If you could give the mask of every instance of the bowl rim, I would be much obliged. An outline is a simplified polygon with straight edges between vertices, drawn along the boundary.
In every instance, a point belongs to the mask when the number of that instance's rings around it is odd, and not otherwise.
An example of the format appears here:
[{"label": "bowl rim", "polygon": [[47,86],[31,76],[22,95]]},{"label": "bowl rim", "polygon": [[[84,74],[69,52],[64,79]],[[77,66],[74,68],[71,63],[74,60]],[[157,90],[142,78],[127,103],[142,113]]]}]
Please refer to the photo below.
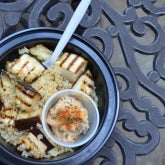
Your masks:
[{"label": "bowl rim", "polygon": [[[112,101],[113,107],[108,107],[107,114],[104,119],[104,122],[102,127],[100,131],[95,135],[100,142],[98,146],[98,144],[95,139],[88,144],[89,145],[84,148],[83,148],[75,154],[70,157],[65,158],[54,161],[46,161],[38,161],[24,158],[13,153],[7,150],[4,146],[0,144],[0,153],[5,155],[6,158],[0,158],[0,160],[4,160],[6,161],[12,158],[14,162],[15,161],[22,161],[23,163],[32,164],[62,164],[69,165],[69,161],[75,162],[77,165],[77,161],[81,162],[82,163],[90,159],[102,148],[105,143],[109,138],[115,126],[117,119],[119,111],[120,102],[119,95],[119,91],[116,78],[112,68],[109,62],[108,61],[97,48],[84,38],[78,35],[79,34],[74,34],[71,39],[69,43],[73,44],[75,46],[79,47],[80,42],[82,44],[80,48],[86,48],[85,52],[93,52],[97,55],[96,60],[100,60],[102,61],[98,61],[103,64],[106,70],[106,74],[110,75],[103,78],[105,78],[110,81],[111,84],[113,84],[113,87],[109,85],[109,82],[107,85],[109,90],[107,91],[112,90],[114,93],[114,98],[111,99],[115,102],[115,105]],[[14,47],[16,43],[19,44],[23,42],[30,42],[29,39],[33,37],[34,37],[34,33],[37,39],[41,38],[55,40],[59,39],[62,34],[63,30],[58,30],[54,28],[46,27],[39,27],[35,28],[32,28],[23,30],[15,33],[9,36],[8,36],[0,41],[0,48],[2,53],[0,56],[0,61],[3,56],[3,54],[8,51],[5,46],[8,45],[10,49]],[[112,110],[112,108],[115,112],[115,113],[112,119],[111,116],[110,110]],[[109,120],[113,120],[110,126],[108,122]],[[82,155],[88,152],[88,156]],[[56,39],[55,36],[51,36],[51,34],[56,34]],[[90,149],[92,147],[93,152],[92,153]],[[106,134],[102,134],[105,132],[106,130]],[[47,36],[49,33],[49,37]]]},{"label": "bowl rim", "polygon": [[[50,139],[57,144],[61,145],[61,146],[73,148],[78,147],[85,144],[86,143],[94,136],[98,128],[99,124],[99,114],[98,109],[94,101],[87,95],[85,93],[75,89],[64,89],[59,91],[50,97],[45,104],[42,111],[41,119],[43,128],[45,132]],[[95,119],[97,120],[89,120],[89,123],[94,122],[95,122],[95,124],[93,128],[92,127],[92,132],[87,136],[82,135],[82,137],[86,137],[81,139],[83,140],[75,143],[74,142],[66,143],[68,142],[63,142],[57,139],[53,134],[46,121],[46,118],[49,111],[52,106],[54,106],[54,103],[60,99],[61,98],[67,96],[75,97],[76,94],[82,96],[80,97],[84,97],[90,102],[93,107],[93,114],[94,112],[96,117]],[[82,102],[80,98],[78,98],[78,102],[79,100],[82,104]],[[86,108],[88,112],[90,110]],[[63,94],[64,94],[64,96],[60,96]],[[89,129],[90,130],[91,130],[90,126]],[[51,104],[51,107],[49,105]]]}]

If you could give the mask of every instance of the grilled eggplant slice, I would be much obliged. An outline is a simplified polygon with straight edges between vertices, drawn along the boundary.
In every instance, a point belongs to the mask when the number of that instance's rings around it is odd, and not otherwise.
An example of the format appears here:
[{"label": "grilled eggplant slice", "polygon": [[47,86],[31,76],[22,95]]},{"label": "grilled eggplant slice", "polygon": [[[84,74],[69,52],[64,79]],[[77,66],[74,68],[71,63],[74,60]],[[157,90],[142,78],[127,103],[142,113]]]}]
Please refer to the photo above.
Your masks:
[{"label": "grilled eggplant slice", "polygon": [[72,83],[76,81],[81,74],[86,70],[87,65],[87,61],[83,58],[75,54],[65,53],[60,57],[60,59],[56,61],[55,66],[56,66],[56,70],[60,73],[67,79],[71,82],[72,82]]},{"label": "grilled eggplant slice", "polygon": [[3,107],[4,103],[0,100],[0,111]]},{"label": "grilled eggplant slice", "polygon": [[39,44],[31,48],[30,49],[30,53],[38,59],[42,61],[45,61],[51,56],[53,52],[47,48],[42,44]]},{"label": "grilled eggplant slice", "polygon": [[35,111],[36,105],[41,99],[42,98],[40,94],[33,88],[29,85],[24,83],[25,82],[18,81],[18,84],[16,86],[16,98],[15,96],[16,103],[16,107],[22,111]]},{"label": "grilled eggplant slice", "polygon": [[41,75],[41,74],[45,69],[36,59],[32,57],[27,54],[23,54],[20,58],[13,62],[8,62],[7,64],[7,68],[9,72],[15,75],[21,80],[28,82],[31,82],[36,78]]},{"label": "grilled eggplant slice", "polygon": [[21,130],[30,129],[32,127],[34,127],[38,124],[36,123],[41,123],[40,116],[34,116],[36,117],[32,117],[24,119],[14,120],[15,128],[19,129],[17,130]]},{"label": "grilled eggplant slice", "polygon": [[34,93],[38,93],[39,94],[37,90],[36,90],[32,87],[26,83],[22,81],[17,80],[19,81],[16,82],[26,90],[28,90]]}]

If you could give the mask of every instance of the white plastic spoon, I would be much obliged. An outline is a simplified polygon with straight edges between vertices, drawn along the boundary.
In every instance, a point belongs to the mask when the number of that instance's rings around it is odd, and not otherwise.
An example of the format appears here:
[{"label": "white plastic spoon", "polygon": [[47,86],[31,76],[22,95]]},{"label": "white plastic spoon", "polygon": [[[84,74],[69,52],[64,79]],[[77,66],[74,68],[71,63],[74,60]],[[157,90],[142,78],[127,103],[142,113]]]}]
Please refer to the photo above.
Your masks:
[{"label": "white plastic spoon", "polygon": [[81,1],[75,11],[65,30],[54,51],[52,55],[47,61],[43,62],[43,65],[47,68],[48,68],[53,64],[54,64],[59,56],[62,52],[64,48],[70,39],[72,35],[76,29],[81,20],[86,12],[91,1],[92,0],[81,0]]}]

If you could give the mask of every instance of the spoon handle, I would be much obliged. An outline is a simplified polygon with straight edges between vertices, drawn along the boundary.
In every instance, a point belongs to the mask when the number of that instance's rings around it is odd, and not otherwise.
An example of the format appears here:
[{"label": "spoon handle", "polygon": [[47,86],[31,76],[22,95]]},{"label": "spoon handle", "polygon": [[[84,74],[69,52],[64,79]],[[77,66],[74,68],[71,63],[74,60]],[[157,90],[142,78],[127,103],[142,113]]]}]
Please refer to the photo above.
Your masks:
[{"label": "spoon handle", "polygon": [[49,67],[53,64],[54,64],[58,57],[61,53],[66,45],[70,39],[72,35],[76,29],[78,25],[83,17],[85,13],[88,8],[89,4],[90,4],[91,0],[81,0],[81,1],[75,11],[65,30],[54,51],[52,55],[47,61],[43,62],[43,65],[48,68]]}]

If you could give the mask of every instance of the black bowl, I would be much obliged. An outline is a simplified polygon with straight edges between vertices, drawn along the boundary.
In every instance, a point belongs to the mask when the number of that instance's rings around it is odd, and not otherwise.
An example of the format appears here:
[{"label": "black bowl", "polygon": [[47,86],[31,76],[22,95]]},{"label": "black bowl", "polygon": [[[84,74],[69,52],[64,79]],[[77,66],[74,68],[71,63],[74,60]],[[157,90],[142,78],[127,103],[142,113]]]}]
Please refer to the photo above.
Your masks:
[{"label": "black bowl", "polygon": [[[89,62],[89,67],[94,77],[96,85],[96,89],[97,95],[99,99],[98,107],[100,110],[100,124],[97,132],[93,139],[89,142],[80,148],[70,155],[65,155],[61,156],[56,159],[46,160],[36,160],[28,158],[24,158],[17,152],[13,146],[7,143],[0,137],[0,161],[6,164],[12,163],[21,165],[22,164],[51,164],[55,165],[57,164],[66,165],[70,164],[72,165],[81,164],[88,160],[98,152],[103,146],[108,139],[115,125],[117,119],[119,108],[119,94],[114,74],[111,67],[109,63],[97,49],[81,37],[77,35],[74,35],[66,47],[64,51],[72,52],[80,55],[86,58]],[[25,46],[28,47],[34,46],[35,44],[42,43],[48,47],[53,50],[58,41],[62,35],[62,31],[58,31],[54,29],[50,28],[36,28],[34,29],[28,29],[14,34],[0,41],[0,71],[4,68],[6,61],[10,61],[18,56],[17,50]]]}]

